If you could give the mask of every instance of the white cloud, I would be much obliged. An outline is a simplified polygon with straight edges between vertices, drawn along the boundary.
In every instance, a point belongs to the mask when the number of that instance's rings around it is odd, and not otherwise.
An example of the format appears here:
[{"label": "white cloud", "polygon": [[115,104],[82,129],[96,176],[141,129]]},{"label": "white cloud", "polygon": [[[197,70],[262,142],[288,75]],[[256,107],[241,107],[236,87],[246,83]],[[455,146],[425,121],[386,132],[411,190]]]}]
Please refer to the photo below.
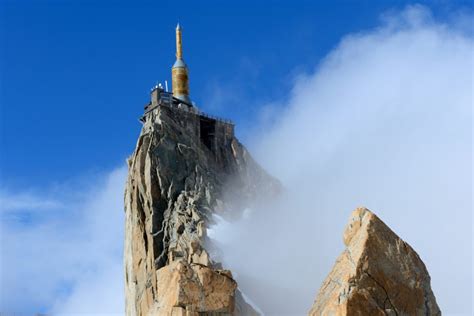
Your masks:
[{"label": "white cloud", "polygon": [[[224,245],[225,263],[232,269],[245,293],[269,314],[302,314],[309,309],[318,289],[343,247],[341,239],[344,226],[351,210],[360,205],[368,206],[418,251],[431,273],[433,288],[444,314],[471,314],[472,284],[466,280],[472,279],[472,182],[472,57],[473,41],[461,25],[443,25],[434,21],[427,10],[421,7],[411,7],[399,14],[385,15],[381,28],[345,37],[314,72],[303,74],[296,80],[291,99],[286,105],[275,101],[280,112],[271,114],[271,106],[264,108],[265,125],[258,130],[256,143],[252,146],[257,157],[270,172],[282,180],[288,190],[288,194],[265,209],[255,210],[240,222],[212,229],[213,236]],[[0,194],[1,211],[0,309],[4,312],[50,312],[56,314],[92,313],[97,314],[124,313],[122,260],[123,224],[123,187],[126,169],[120,168],[107,175],[91,179],[89,188],[79,188],[81,200],[56,191],[41,195],[30,191],[19,193],[4,191]],[[29,216],[48,216],[47,220],[18,221],[17,214]]]},{"label": "white cloud", "polygon": [[[124,300],[122,262],[123,228],[124,228],[123,193],[126,171],[124,166],[107,174],[90,177],[88,187],[72,188],[59,192],[54,188],[55,199],[53,203],[42,203],[41,195],[23,194],[3,195],[2,200],[8,199],[10,207],[4,209],[10,216],[1,218],[1,257],[0,311],[5,312],[50,312],[56,314],[90,313],[99,314],[113,313],[124,314]],[[35,219],[24,223],[17,220],[16,213],[35,213]],[[67,190],[75,191],[73,195],[83,197],[71,199],[71,194]],[[51,196],[51,192],[43,192],[47,196]],[[48,213],[46,220],[41,217]]]},{"label": "white cloud", "polygon": [[385,15],[381,26],[373,30],[346,36],[313,72],[303,74],[296,80],[291,98],[281,112],[275,113],[273,124],[263,126],[259,137],[252,146],[257,158],[270,172],[281,180],[288,190],[285,197],[256,212],[249,218],[227,226],[225,230],[213,229],[214,237],[223,242],[224,262],[236,273],[240,288],[268,314],[303,314],[310,308],[320,285],[343,248],[342,233],[350,212],[357,206],[364,205],[373,210],[420,254],[432,276],[432,286],[440,307],[445,314],[471,314],[471,287],[472,271],[472,198],[472,142],[473,40],[469,30],[435,21],[425,7],[415,6],[398,13]]},{"label": "white cloud", "polygon": [[3,214],[17,211],[30,210],[28,211],[35,210],[37,211],[42,210],[52,210],[57,209],[62,206],[60,202],[53,199],[50,199],[38,196],[34,193],[28,192],[18,194],[6,192],[0,192],[0,211]]}]

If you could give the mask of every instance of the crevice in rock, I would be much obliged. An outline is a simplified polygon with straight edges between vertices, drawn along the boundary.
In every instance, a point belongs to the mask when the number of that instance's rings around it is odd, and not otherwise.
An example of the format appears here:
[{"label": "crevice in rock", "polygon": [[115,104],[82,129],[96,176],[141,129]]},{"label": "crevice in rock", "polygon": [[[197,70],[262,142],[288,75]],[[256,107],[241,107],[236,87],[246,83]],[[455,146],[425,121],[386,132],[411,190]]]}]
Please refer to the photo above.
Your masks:
[{"label": "crevice in rock", "polygon": [[390,315],[386,312],[386,303],[388,302],[391,308],[395,313],[396,316],[398,316],[399,315],[397,310],[391,301],[388,293],[384,286],[371,275],[368,271],[364,271],[364,275],[365,274],[381,288],[384,292],[386,297],[381,307],[386,315]]},{"label": "crevice in rock", "polygon": [[145,252],[146,254],[148,251],[148,240],[145,228],[143,231],[143,237]]}]

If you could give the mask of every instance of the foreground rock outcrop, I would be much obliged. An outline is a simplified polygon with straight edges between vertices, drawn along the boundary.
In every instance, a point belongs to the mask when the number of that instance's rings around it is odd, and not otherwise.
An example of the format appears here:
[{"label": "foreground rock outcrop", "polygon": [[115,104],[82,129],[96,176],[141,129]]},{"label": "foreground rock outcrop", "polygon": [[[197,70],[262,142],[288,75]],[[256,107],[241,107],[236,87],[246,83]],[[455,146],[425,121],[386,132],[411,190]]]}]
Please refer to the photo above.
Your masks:
[{"label": "foreground rock outcrop", "polygon": [[430,277],[424,264],[416,252],[406,243],[402,240],[374,214],[365,208],[359,208],[354,211],[344,233],[344,242],[347,247],[337,260],[335,265],[324,282],[308,315],[442,315],[430,286]]},{"label": "foreground rock outcrop", "polygon": [[204,265],[196,264],[190,264],[184,260],[179,260],[173,262],[157,271],[157,284],[159,285],[154,308],[156,308],[156,313],[184,312],[212,311],[215,313],[232,313],[234,304],[234,295],[230,295],[236,290],[237,284],[228,270],[216,270]]},{"label": "foreground rock outcrop", "polygon": [[225,270],[211,257],[206,229],[213,221],[213,213],[229,218],[239,217],[243,209],[251,206],[258,198],[279,191],[279,184],[258,166],[234,136],[232,124],[194,112],[158,105],[149,111],[143,119],[144,124],[134,153],[128,160],[129,172],[125,193],[126,231],[124,255],[125,267],[126,315],[200,315],[221,313],[253,315],[255,311],[243,301],[230,271]]}]

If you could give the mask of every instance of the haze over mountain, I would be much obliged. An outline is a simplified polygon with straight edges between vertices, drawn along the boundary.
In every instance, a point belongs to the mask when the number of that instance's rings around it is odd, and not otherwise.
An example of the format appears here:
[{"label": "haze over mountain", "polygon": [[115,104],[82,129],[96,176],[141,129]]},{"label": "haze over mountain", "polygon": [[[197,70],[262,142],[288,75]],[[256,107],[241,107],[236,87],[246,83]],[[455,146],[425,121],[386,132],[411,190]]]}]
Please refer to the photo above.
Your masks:
[{"label": "haze over mountain", "polygon": [[[203,76],[190,91],[198,95],[202,109],[237,120],[236,133],[262,167],[281,182],[286,190],[278,206],[269,201],[262,206],[247,209],[242,220],[230,224],[219,217],[209,233],[224,250],[219,256],[242,290],[264,309],[307,312],[336,257],[345,249],[340,237],[350,211],[362,205],[371,209],[397,234],[417,251],[430,273],[432,289],[444,314],[472,314],[472,278],[472,71],[473,32],[470,11],[449,12],[444,16],[423,6],[412,6],[400,11],[386,11],[379,25],[355,24],[343,18],[350,27],[331,34],[329,28],[321,37],[334,44],[344,34],[340,43],[331,50],[304,32],[290,40],[283,32],[276,32],[285,45],[301,53],[297,59],[286,50],[274,73],[267,73],[268,66],[243,57],[241,74],[219,76],[194,60],[191,77]],[[166,56],[149,41],[148,32],[146,49],[137,45],[141,40],[126,21],[136,26],[129,15],[135,8],[114,16],[117,10],[96,9],[97,19],[88,19],[75,9],[72,16],[57,14],[66,21],[102,21],[119,34],[103,28],[91,42],[81,40],[83,33],[66,28],[51,32],[51,27],[36,20],[40,17],[59,22],[38,9],[28,18],[12,14],[4,23],[25,23],[30,30],[8,28],[11,35],[34,46],[14,50],[19,59],[1,67],[11,78],[1,86],[15,87],[2,97],[2,132],[9,131],[2,157],[2,182],[0,193],[2,258],[1,263],[0,309],[4,311],[45,312],[57,314],[74,312],[123,313],[122,253],[123,227],[122,197],[126,174],[123,162],[137,136],[127,122],[138,117],[150,86],[157,78],[157,71],[150,69],[149,58],[137,57],[137,63],[128,62],[134,51],[149,52],[166,72],[173,57]],[[82,47],[76,52],[87,57],[94,46],[96,57],[78,58],[71,68],[62,66],[74,48],[67,39]],[[107,31],[112,35],[105,40],[113,54],[109,60],[101,55],[100,46]],[[250,50],[263,62],[272,62],[271,54],[259,54],[259,47],[252,41]],[[25,73],[51,75],[57,81],[25,76]],[[122,72],[109,82],[103,78],[112,70]],[[20,87],[26,82],[35,82],[27,94]],[[281,297],[289,291],[297,293],[290,302]],[[289,60],[295,63],[292,72],[282,70]],[[126,52],[111,43],[128,43]],[[174,27],[177,17],[166,16],[167,21]],[[322,28],[304,27],[312,32],[322,33]],[[274,79],[258,85],[261,76]],[[95,70],[81,72],[87,64]],[[321,49],[328,54],[323,58],[317,54]],[[71,73],[70,77],[61,76],[61,71]],[[128,79],[125,90],[119,83]],[[91,72],[90,80],[82,79]],[[98,23],[86,26],[95,29]]]}]

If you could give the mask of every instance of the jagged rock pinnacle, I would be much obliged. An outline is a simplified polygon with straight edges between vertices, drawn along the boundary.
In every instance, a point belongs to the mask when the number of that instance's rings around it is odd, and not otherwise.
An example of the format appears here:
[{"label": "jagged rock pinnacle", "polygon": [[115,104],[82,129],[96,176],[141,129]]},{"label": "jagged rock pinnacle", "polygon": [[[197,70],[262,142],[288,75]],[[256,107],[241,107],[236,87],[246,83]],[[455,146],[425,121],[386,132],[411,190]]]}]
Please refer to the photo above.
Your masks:
[{"label": "jagged rock pinnacle", "polygon": [[246,150],[233,135],[233,126],[226,122],[217,120],[200,114],[165,106],[158,106],[147,114],[135,151],[128,160],[129,172],[125,194],[126,230],[124,258],[125,263],[126,315],[178,315],[204,313],[220,313],[248,315],[256,313],[244,302],[238,301],[237,284],[230,272],[221,268],[206,248],[206,229],[212,221],[212,214],[217,213],[228,218],[239,217],[241,211],[260,195],[270,194],[279,188],[279,184],[257,165]]},{"label": "jagged rock pinnacle", "polygon": [[416,252],[406,243],[401,239],[374,214],[365,208],[358,208],[352,214],[349,222],[344,233],[344,242],[347,247],[337,260],[336,263],[324,282],[308,315],[441,315],[430,285],[430,277],[424,264]]}]

